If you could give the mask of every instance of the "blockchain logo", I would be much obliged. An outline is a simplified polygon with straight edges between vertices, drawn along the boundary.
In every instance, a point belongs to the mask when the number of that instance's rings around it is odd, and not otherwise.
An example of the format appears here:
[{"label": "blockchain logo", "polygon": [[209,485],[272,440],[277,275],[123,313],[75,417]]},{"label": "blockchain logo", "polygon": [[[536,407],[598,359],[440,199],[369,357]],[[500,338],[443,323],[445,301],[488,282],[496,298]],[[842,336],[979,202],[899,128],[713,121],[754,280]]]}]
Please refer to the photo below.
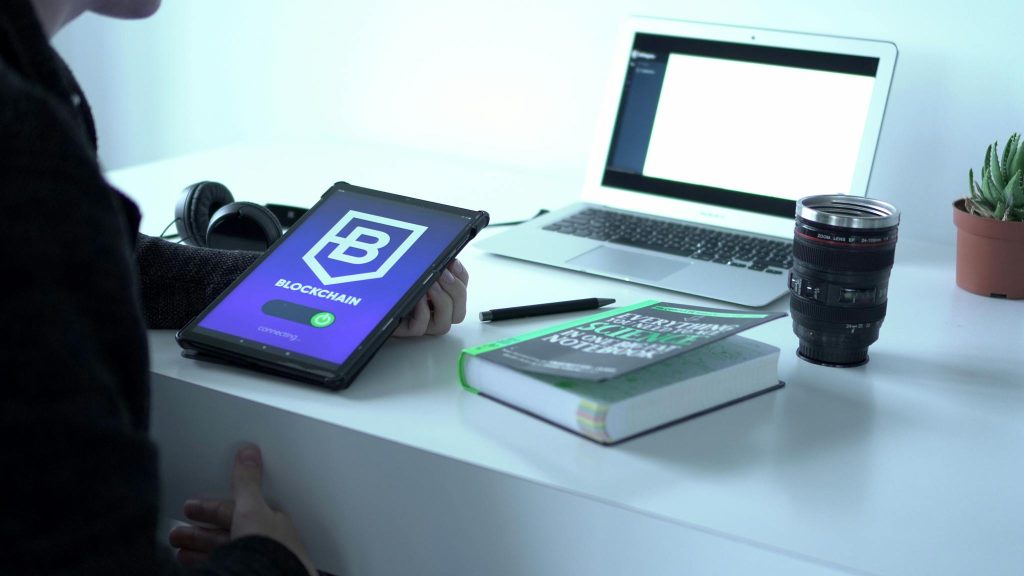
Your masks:
[{"label": "blockchain logo", "polygon": [[382,278],[426,231],[428,227],[350,209],[302,258],[323,285],[330,285]]}]

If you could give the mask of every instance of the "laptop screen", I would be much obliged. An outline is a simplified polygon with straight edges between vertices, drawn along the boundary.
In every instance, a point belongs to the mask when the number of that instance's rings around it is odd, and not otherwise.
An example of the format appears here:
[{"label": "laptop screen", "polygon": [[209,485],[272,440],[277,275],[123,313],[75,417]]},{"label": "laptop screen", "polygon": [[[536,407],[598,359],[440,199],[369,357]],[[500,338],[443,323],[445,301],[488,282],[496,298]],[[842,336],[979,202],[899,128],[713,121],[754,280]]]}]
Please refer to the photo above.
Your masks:
[{"label": "laptop screen", "polygon": [[879,57],[713,40],[635,33],[602,180],[604,186],[791,218],[797,198],[813,194],[864,194],[878,130],[868,118],[875,95]]}]

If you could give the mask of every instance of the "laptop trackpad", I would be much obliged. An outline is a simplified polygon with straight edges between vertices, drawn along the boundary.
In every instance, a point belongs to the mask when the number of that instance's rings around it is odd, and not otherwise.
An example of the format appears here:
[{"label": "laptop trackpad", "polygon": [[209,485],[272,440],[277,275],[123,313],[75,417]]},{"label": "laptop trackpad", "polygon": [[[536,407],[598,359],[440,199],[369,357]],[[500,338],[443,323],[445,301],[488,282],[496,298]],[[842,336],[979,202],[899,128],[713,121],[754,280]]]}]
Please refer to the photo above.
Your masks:
[{"label": "laptop trackpad", "polygon": [[565,263],[574,267],[578,267],[588,272],[601,273],[615,276],[648,281],[658,281],[686,267],[689,263],[682,260],[601,246],[569,260]]}]

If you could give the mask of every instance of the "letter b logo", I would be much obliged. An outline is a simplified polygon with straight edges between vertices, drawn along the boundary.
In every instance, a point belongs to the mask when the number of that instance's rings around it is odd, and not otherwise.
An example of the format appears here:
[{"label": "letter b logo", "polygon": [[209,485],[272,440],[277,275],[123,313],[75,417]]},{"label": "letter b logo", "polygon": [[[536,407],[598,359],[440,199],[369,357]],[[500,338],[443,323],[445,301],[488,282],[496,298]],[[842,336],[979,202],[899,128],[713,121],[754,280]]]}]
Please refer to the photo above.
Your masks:
[{"label": "letter b logo", "polygon": [[[374,260],[378,257],[381,249],[388,245],[391,239],[389,235],[383,231],[366,228],[362,226],[358,226],[344,238],[335,238],[328,241],[334,242],[337,246],[328,257],[333,260],[356,265],[365,264]],[[350,255],[350,249],[361,251],[361,255]],[[376,240],[372,243],[364,241],[363,237],[369,237]]]},{"label": "letter b logo", "polygon": [[349,210],[302,258],[323,285],[331,285],[383,277],[427,229],[428,227],[357,211]]}]

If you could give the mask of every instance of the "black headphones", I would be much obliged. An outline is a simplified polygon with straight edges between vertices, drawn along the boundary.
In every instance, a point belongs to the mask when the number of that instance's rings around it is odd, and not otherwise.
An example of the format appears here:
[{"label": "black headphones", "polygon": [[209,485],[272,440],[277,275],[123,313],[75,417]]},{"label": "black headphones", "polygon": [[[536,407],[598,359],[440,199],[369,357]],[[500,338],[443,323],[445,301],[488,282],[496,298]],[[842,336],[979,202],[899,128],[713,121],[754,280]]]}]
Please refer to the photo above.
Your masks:
[{"label": "black headphones", "polygon": [[197,246],[235,250],[264,251],[282,235],[283,231],[279,218],[267,207],[250,202],[236,202],[228,189],[222,184],[211,181],[202,181],[184,188],[175,209],[175,224],[181,241]]}]

